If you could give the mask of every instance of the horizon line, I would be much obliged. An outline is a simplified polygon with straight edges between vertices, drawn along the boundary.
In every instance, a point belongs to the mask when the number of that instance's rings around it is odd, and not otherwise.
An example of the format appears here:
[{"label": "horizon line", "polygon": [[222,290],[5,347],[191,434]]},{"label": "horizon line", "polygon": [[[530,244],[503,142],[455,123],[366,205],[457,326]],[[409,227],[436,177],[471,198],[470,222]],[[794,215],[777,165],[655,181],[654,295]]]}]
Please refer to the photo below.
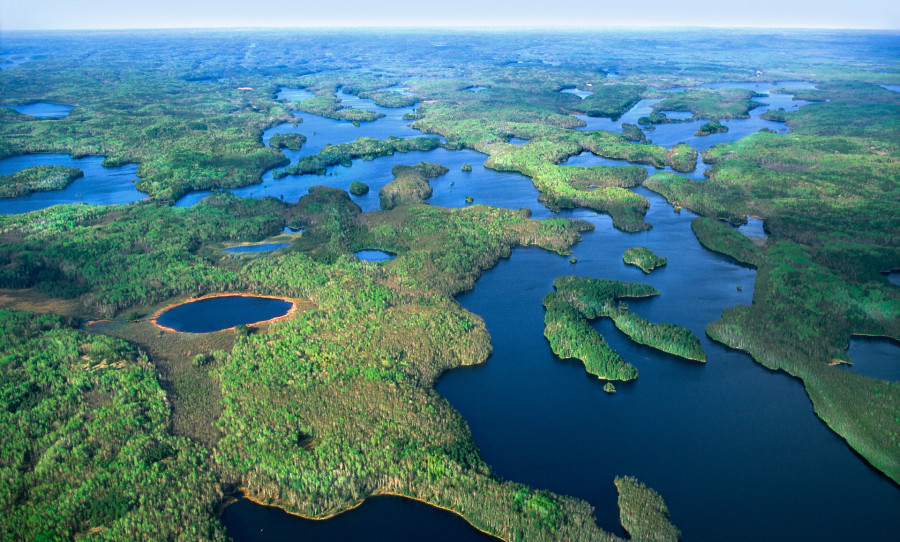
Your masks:
[{"label": "horizon line", "polygon": [[472,26],[408,25],[324,25],[300,25],[236,26],[177,26],[155,27],[57,28],[21,28],[5,29],[0,26],[0,34],[7,32],[83,32],[100,31],[105,32],[126,31],[207,30],[225,31],[284,30],[415,30],[432,31],[436,30],[449,31],[563,31],[577,32],[609,30],[643,30],[654,29],[677,30],[706,29],[731,30],[856,31],[900,32],[900,27],[888,28],[861,27],[813,26],[727,26],[698,24],[694,25],[654,25],[650,24],[606,25],[486,25]]}]

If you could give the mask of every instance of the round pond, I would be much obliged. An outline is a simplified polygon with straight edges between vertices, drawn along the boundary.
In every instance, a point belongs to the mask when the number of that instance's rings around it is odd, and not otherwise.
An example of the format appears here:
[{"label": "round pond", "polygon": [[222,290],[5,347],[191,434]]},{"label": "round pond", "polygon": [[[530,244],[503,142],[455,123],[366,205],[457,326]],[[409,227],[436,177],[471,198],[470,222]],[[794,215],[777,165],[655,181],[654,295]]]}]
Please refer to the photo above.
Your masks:
[{"label": "round pond", "polygon": [[179,332],[205,333],[223,330],[242,324],[251,324],[269,320],[288,314],[294,306],[291,302],[283,299],[235,294],[204,298],[186,302],[161,312],[155,319],[156,325]]}]

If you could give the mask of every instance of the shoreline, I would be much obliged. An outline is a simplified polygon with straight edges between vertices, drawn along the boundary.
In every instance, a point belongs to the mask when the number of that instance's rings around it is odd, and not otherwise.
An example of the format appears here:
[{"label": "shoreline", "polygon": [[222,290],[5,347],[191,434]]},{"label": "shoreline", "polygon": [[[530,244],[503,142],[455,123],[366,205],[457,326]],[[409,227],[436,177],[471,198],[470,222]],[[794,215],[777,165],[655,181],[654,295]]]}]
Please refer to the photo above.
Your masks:
[{"label": "shoreline", "polygon": [[349,512],[361,506],[368,499],[372,497],[385,496],[397,497],[419,502],[428,506],[449,512],[461,518],[470,526],[474,529],[480,532],[503,542],[509,542],[509,541],[474,525],[464,516],[458,511],[439,505],[432,503],[420,498],[389,491],[381,491],[377,490],[343,510],[321,517],[307,516],[301,513],[288,511],[285,507],[279,504],[272,504],[264,502],[258,498],[249,496],[246,487],[240,487],[227,497],[232,499],[221,507],[222,511],[239,500],[233,493],[241,492],[243,498],[262,506],[270,507],[279,509],[289,515],[312,521],[323,521],[331,519],[344,513]]},{"label": "shoreline", "polygon": [[[158,323],[158,318],[165,312],[182,305],[208,299],[223,297],[252,297],[285,301],[291,304],[290,309],[283,315],[271,319],[258,321],[246,324],[247,327],[255,327],[264,324],[280,322],[287,319],[295,313],[299,304],[297,300],[288,297],[258,294],[246,292],[224,292],[220,293],[208,294],[205,295],[170,304],[156,311],[150,320],[150,323],[158,328],[168,332],[177,333],[194,333],[192,332],[180,331]],[[237,326],[233,326],[219,330],[205,333],[214,333],[222,331],[234,330]]]}]

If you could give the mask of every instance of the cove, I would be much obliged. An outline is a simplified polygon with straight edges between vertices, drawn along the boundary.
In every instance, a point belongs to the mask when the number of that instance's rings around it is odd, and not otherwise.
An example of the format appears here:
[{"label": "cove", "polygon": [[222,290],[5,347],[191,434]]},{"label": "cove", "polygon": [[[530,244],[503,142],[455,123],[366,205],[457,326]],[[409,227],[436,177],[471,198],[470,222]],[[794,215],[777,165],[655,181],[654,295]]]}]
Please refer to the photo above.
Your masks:
[{"label": "cove", "polygon": [[887,338],[880,337],[854,336],[851,340],[847,352],[852,361],[852,365],[838,363],[837,367],[862,375],[895,382],[900,382],[900,344]]},{"label": "cove", "polygon": [[74,159],[68,154],[25,154],[23,155],[0,160],[0,175],[7,175],[29,167],[51,165],[68,166],[81,169],[85,175],[61,190],[37,192],[22,197],[0,199],[0,214],[11,214],[32,211],[59,204],[82,203],[101,205],[130,203],[146,198],[146,194],[139,192],[135,187],[137,165],[131,164],[118,167],[103,167],[104,156],[91,156]]},{"label": "cove", "polygon": [[249,325],[285,316],[294,309],[294,304],[284,299],[238,294],[225,294],[192,300],[164,309],[155,316],[154,323],[169,331],[196,333],[205,333],[223,330],[242,324]]}]

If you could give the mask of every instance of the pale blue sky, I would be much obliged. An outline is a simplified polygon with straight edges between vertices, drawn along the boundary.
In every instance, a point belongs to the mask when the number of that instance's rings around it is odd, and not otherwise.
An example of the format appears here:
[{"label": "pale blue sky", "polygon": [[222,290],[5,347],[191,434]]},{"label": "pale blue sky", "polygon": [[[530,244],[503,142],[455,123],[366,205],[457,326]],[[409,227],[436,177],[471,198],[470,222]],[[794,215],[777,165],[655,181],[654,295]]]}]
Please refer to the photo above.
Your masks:
[{"label": "pale blue sky", "polygon": [[688,26],[900,29],[900,0],[804,0],[755,0],[748,2],[729,0],[642,0],[638,1],[568,0],[557,1],[511,0],[448,0],[433,2],[418,0],[392,0],[387,2],[375,0],[300,1],[242,0],[143,0],[139,3],[128,0],[0,0],[0,30],[30,29],[255,27],[352,26],[446,26],[563,27],[628,26]]}]

